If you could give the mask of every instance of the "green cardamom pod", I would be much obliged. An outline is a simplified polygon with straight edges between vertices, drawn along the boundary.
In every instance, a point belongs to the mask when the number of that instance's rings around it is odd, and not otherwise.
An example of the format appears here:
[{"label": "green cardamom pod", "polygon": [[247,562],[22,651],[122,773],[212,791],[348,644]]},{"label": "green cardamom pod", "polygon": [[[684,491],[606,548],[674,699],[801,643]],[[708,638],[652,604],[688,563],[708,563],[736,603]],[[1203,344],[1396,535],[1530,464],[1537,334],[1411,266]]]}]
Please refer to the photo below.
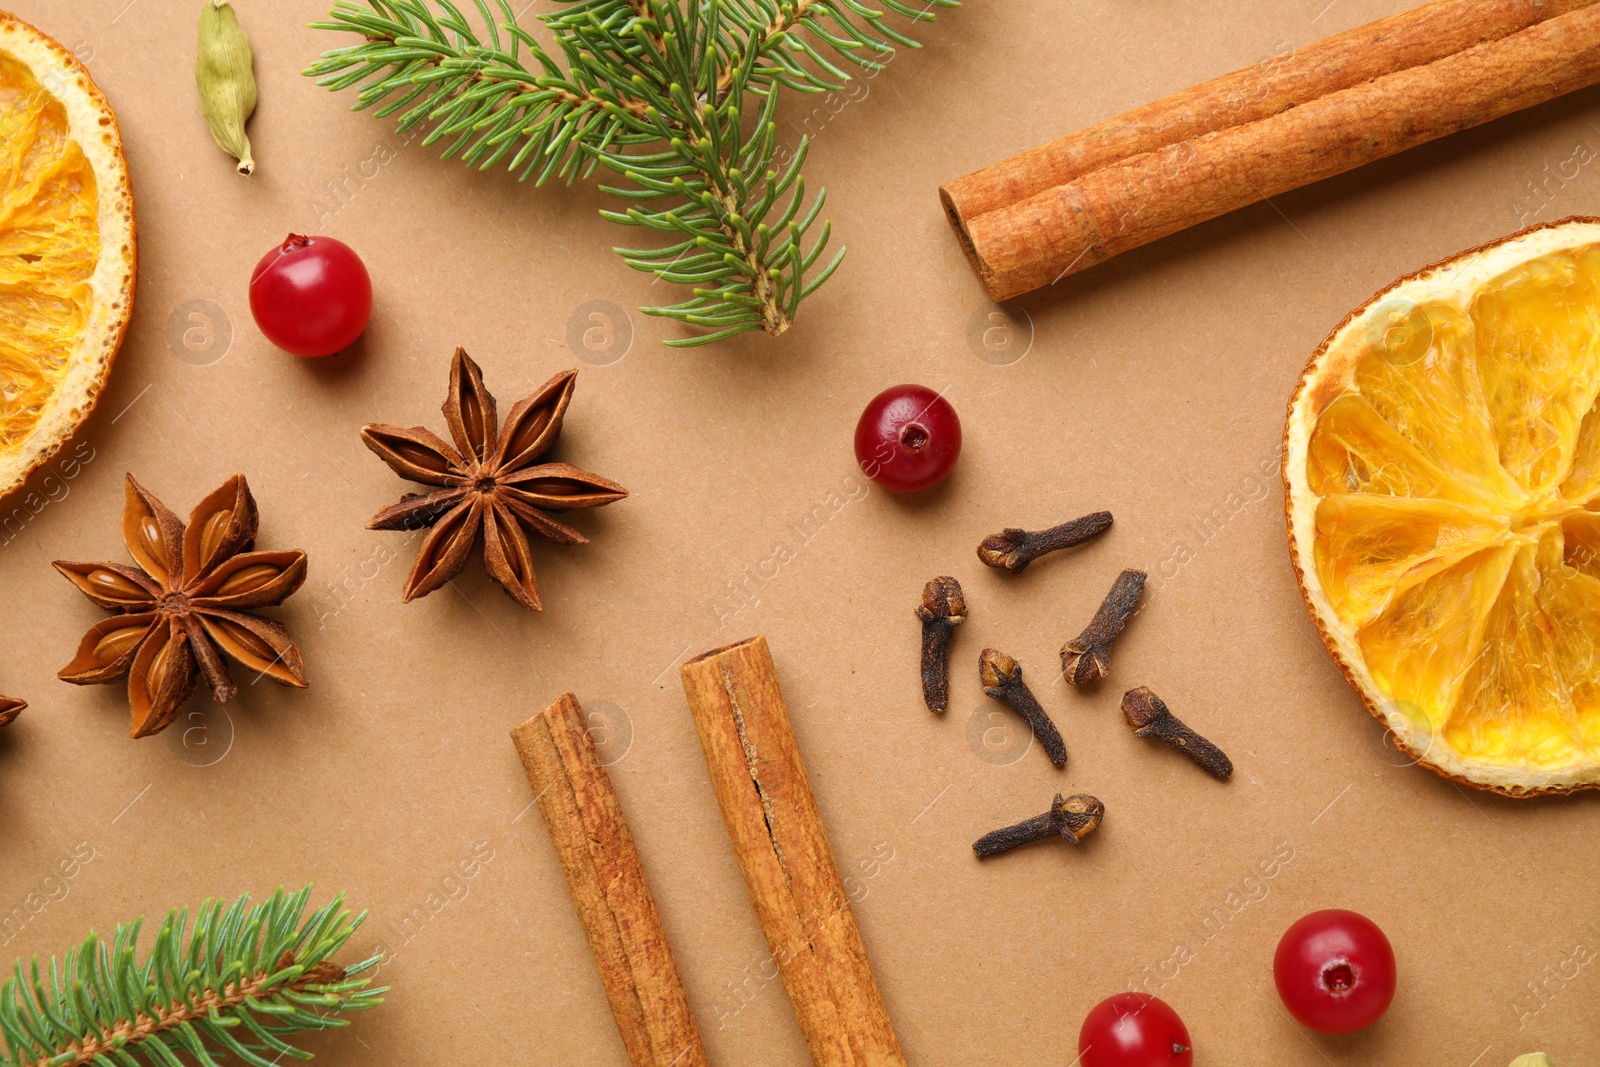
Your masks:
[{"label": "green cardamom pod", "polygon": [[203,115],[218,146],[238,160],[238,172],[247,176],[253,173],[255,166],[245,126],[255,108],[257,97],[251,45],[231,5],[225,0],[204,0],[199,21],[196,80]]},{"label": "green cardamom pod", "polygon": [[1548,1056],[1542,1053],[1534,1053],[1517,1057],[1509,1067],[1553,1067],[1552,1063]]}]

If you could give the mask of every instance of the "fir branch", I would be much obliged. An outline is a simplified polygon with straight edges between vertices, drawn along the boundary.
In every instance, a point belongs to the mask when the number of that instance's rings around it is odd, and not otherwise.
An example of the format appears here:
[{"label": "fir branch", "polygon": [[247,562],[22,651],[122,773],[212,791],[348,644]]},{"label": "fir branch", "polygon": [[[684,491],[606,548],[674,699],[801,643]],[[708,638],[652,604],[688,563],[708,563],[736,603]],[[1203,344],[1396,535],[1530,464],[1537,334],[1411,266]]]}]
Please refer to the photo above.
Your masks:
[{"label": "fir branch", "polygon": [[[920,48],[919,43],[885,24],[884,13],[852,0],[725,0],[747,33],[758,37],[764,61],[753,74],[763,90],[777,84],[808,93],[842,90],[852,75],[836,63],[843,62],[874,72],[881,70],[897,46]],[[959,0],[927,0],[919,7],[896,0],[879,0],[880,5],[895,15],[912,22],[931,22],[937,17],[933,9],[957,7]],[[818,45],[832,53],[832,60],[818,51]]]},{"label": "fir branch", "polygon": [[882,11],[855,0],[562,0],[559,10],[538,16],[555,42],[549,49],[518,24],[508,0],[474,0],[476,25],[450,0],[339,0],[319,29],[357,33],[364,41],[329,51],[305,73],[332,90],[357,89],[355,108],[398,117],[401,132],[427,125],[426,144],[450,140],[443,153],[483,169],[502,163],[522,178],[575,180],[602,166],[622,180],[601,187],[624,205],[601,213],[612,221],[669,235],[656,247],[615,249],[631,267],[693,289],[690,300],[641,310],[709,331],[665,342],[675,347],[702,344],[758,329],[776,337],[791,327],[801,301],[833,275],[845,250],[822,263],[831,228],[819,220],[825,190],[808,205],[799,168],[810,143],[803,136],[789,164],[775,166],[777,99],[782,88],[811,93],[842,89],[856,71],[879,71],[897,47],[917,44],[885,22],[888,14],[911,23],[932,20],[934,8],[956,6],[957,0],[878,0]]},{"label": "fir branch", "polygon": [[274,1067],[284,1056],[311,1058],[282,1038],[295,1033],[347,1026],[339,1014],[380,1004],[386,988],[369,988],[370,979],[359,976],[379,963],[377,956],[347,967],[331,961],[366,916],[349,916],[340,896],[301,922],[311,886],[291,895],[280,889],[262,904],[208,900],[198,908],[190,930],[187,909],[171,911],[158,929],[152,948],[141,964],[136,953],[142,920],[118,926],[109,945],[93,933],[62,960],[16,962],[14,975],[0,986],[0,1065],[7,1067],[79,1067],[85,1065],[176,1067],[185,1062],[218,1067],[217,1057],[231,1055],[255,1067]]}]

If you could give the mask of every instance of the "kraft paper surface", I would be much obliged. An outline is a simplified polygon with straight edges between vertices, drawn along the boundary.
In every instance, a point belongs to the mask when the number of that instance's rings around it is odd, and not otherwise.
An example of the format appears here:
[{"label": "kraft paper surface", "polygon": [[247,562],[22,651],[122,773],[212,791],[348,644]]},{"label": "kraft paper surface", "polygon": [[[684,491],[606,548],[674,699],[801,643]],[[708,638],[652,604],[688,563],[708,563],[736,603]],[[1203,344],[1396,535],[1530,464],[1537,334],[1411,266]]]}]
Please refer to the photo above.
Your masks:
[{"label": "kraft paper surface", "polygon": [[[1348,312],[1399,275],[1533,223],[1600,209],[1600,92],[1586,91],[1217,220],[1096,268],[1007,309],[987,302],[939,208],[938,183],[1142,103],[1402,8],[1380,1],[969,3],[917,32],[926,43],[844,94],[784,101],[782,137],[814,139],[806,173],[849,256],[788,333],[677,352],[660,344],[680,329],[636,309],[682,299],[609,251],[645,238],[600,219],[601,193],[469,170],[297,73],[346,37],[306,28],[327,0],[234,0],[255,47],[261,103],[249,129],[259,170],[246,180],[210,140],[192,81],[198,0],[14,0],[14,10],[81,56],[118,111],[135,189],[140,253],[136,314],[107,393],[75,444],[0,507],[0,690],[32,703],[0,739],[0,966],[181,903],[311,882],[370,911],[349,958],[383,949],[387,1003],[305,1043],[324,1062],[609,1067],[627,1062],[564,880],[506,731],[571,688],[592,714],[714,1064],[801,1067],[810,1061],[736,869],[677,675],[682,659],[759,632],[768,636],[813,786],[882,991],[912,1065],[1069,1065],[1084,1013],[1107,994],[1137,986],[1171,1002],[1191,1028],[1197,1064],[1497,1066],[1541,1048],[1561,1067],[1600,1063],[1599,797],[1516,802],[1450,784],[1397,754],[1322,650],[1287,563],[1279,463],[1285,405],[1310,353]],[[127,561],[119,533],[125,471],[182,515],[233,472],[246,473],[261,510],[259,547],[309,552],[306,587],[274,612],[303,646],[309,690],[248,683],[223,711],[202,691],[163,735],[133,743],[122,686],[76,688],[54,678],[100,612],[49,567],[51,559]],[[535,615],[505,597],[475,558],[450,586],[408,605],[399,600],[418,539],[364,528],[369,516],[411,490],[360,443],[369,420],[442,429],[449,356],[458,343],[480,362],[502,412],[560,369],[581,368],[557,458],[621,482],[631,498],[573,518],[592,544],[534,549],[547,610]],[[1399,995],[1369,1032],[1327,1039],[1296,1026],[1275,996],[1270,963],[1280,932],[1305,912],[1338,905],[1367,913],[1389,932],[1400,963]],[[335,235],[366,259],[377,295],[372,327],[352,350],[322,362],[280,353],[254,327],[245,289],[255,262],[290,231]],[[850,450],[855,419],[871,395],[905,380],[942,390],[963,418],[964,454],[946,485],[898,499],[865,482]],[[1149,571],[1148,601],[1114,648],[1110,678],[1082,692],[1061,682],[1057,656],[1125,566]],[[955,632],[951,707],[941,718],[921,706],[915,607],[924,581],[944,573],[964,583],[970,620]],[[970,845],[982,833],[1045,810],[1055,792],[1092,792],[1107,804],[1102,830],[1080,847],[1044,843],[980,865]],[[980,566],[974,546],[1003,526],[1043,527],[1102,508],[1116,516],[1106,537],[1011,577]],[[1059,772],[978,685],[977,654],[988,645],[1013,655],[1066,739],[1072,760]],[[1237,764],[1228,785],[1129,733],[1117,700],[1146,684]]]}]

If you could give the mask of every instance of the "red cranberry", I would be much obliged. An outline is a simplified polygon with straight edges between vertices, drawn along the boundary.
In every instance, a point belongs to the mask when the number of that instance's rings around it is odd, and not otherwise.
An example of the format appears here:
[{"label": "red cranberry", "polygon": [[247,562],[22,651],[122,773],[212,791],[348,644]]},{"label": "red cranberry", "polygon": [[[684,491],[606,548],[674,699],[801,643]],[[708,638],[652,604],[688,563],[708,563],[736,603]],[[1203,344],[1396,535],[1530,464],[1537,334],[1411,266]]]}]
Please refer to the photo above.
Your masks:
[{"label": "red cranberry", "polygon": [[855,455],[864,473],[876,483],[894,492],[907,493],[927,489],[942,482],[953,469],[961,448],[961,423],[954,409],[942,396],[924,386],[907,384],[888,388],[869,401],[858,422],[854,440]]},{"label": "red cranberry", "polygon": [[268,252],[255,267],[248,289],[251,311],[264,335],[277,346],[298,356],[308,358],[329,356],[352,344],[368,325],[372,304],[372,289],[369,274],[359,257],[349,246],[331,237],[290,234],[281,245]]},{"label": "red cranberry", "polygon": [[1385,1013],[1396,991],[1397,969],[1392,946],[1380,928],[1367,917],[1351,911],[1333,909],[1311,913],[1293,924],[1281,939],[1274,958],[1274,979],[1282,1001],[1296,1020],[1316,1031],[1331,1034],[1349,1033],[1370,1026]]},{"label": "red cranberry", "polygon": [[1089,1012],[1081,1028],[1078,1064],[1082,1067],[1190,1067],[1193,1061],[1189,1034],[1179,1015],[1164,1001],[1146,993],[1126,992],[1107,998]]}]

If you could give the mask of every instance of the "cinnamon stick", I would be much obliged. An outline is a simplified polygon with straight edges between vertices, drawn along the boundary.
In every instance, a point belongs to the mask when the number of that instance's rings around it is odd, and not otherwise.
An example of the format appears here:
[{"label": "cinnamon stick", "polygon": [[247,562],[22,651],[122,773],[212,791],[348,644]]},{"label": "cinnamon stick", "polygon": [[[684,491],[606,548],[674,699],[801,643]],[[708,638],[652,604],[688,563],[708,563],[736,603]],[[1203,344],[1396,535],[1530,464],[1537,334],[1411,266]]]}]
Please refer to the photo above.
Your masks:
[{"label": "cinnamon stick", "polygon": [[706,1067],[708,1062],[657,908],[631,834],[576,697],[568,692],[543,712],[513,729],[511,735],[563,866],[573,900],[586,934],[632,1067]]},{"label": "cinnamon stick", "polygon": [[1322,42],[1267,75],[1250,67],[946,185],[940,194],[967,252],[993,300],[1007,300],[1188,226],[1600,81],[1600,7],[1591,0],[1475,0],[1441,0]]},{"label": "cinnamon stick", "polygon": [[1596,3],[1592,0],[1437,0],[1272,57],[1258,64],[1219,77],[1007,159],[941,186],[940,195],[954,223],[1003,208],[1107,165],[1217,130],[1256,121],[1307,101],[1403,69],[1435,61],[1482,42],[1497,39],[1551,17]]},{"label": "cinnamon stick", "polygon": [[766,641],[760,636],[704,654],[681,667],[682,682],[695,720],[710,775],[746,886],[816,1067],[905,1067],[904,1055],[880,995],[825,833],[793,732]]}]

